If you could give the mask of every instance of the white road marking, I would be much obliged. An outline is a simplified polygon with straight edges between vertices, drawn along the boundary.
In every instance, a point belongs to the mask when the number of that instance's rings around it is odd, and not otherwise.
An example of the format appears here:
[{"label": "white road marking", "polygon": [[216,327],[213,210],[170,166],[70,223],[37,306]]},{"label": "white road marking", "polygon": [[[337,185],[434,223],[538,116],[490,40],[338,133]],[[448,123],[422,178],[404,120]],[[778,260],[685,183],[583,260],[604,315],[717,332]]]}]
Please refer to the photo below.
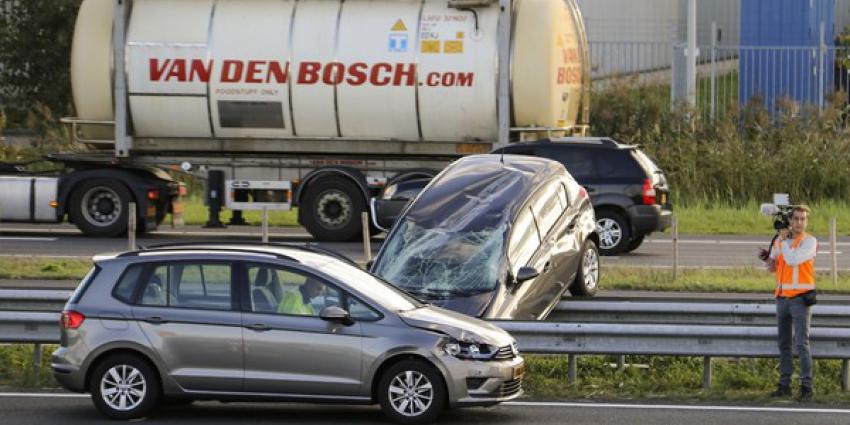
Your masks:
[{"label": "white road marking", "polygon": [[0,393],[0,398],[88,398],[91,396],[87,394],[65,393],[24,393],[9,392],[5,393]]},{"label": "white road marking", "polygon": [[19,241],[40,241],[38,242],[45,241],[50,242],[59,240],[55,237],[0,237],[0,240]]},{"label": "white road marking", "polygon": [[[738,240],[728,240],[706,239],[702,240],[696,239],[697,240],[689,239],[679,239],[679,244],[703,244],[707,245],[714,244],[743,245],[760,245],[765,246],[770,243],[770,237],[765,236],[765,241],[746,240],[742,241]],[[665,243],[667,244],[672,243],[672,239],[649,239],[648,242],[655,243]],[[837,242],[836,246],[850,246],[850,242]]]},{"label": "white road marking", "polygon": [[92,259],[93,255],[70,255],[34,254],[4,254],[0,253],[0,257],[9,258],[35,258],[58,259]]},{"label": "white road marking", "polygon": [[695,405],[652,405],[630,404],[602,403],[581,403],[559,402],[507,402],[502,405],[514,406],[535,407],[558,407],[591,408],[630,409],[655,410],[681,410],[704,411],[724,411],[757,412],[800,413],[843,414],[850,414],[850,409],[811,408],[801,407],[758,407],[736,406],[717,406],[707,405],[703,406]]}]

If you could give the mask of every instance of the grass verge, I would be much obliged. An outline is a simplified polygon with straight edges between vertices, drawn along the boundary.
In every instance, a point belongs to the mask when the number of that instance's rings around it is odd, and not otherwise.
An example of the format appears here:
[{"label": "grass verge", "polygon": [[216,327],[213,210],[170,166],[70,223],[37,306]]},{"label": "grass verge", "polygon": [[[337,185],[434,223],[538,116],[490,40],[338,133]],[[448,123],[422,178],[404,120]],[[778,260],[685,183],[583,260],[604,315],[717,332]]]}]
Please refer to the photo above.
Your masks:
[{"label": "grass verge", "polygon": [[[208,219],[208,211],[201,198],[192,197],[184,201],[184,222],[188,225],[204,225]],[[289,211],[269,211],[269,226],[298,226],[297,217],[297,209],[293,209]],[[262,211],[244,211],[243,216],[249,225],[260,226],[262,222]],[[232,210],[223,210],[220,216],[222,222],[227,224],[232,216]],[[165,220],[163,226],[170,222],[170,214]]]},{"label": "grass verge", "polygon": [[[567,357],[563,355],[526,355],[527,371],[524,387],[527,394],[539,399],[650,400],[691,401],[725,401],[779,404],[794,403],[789,399],[774,400],[767,397],[768,393],[774,389],[779,376],[777,359],[744,359],[720,358],[712,360],[713,374],[712,386],[707,391],[702,388],[703,358],[674,357],[626,356],[627,368],[620,370],[613,366],[616,362],[615,356],[579,356],[577,366],[577,382],[571,386],[567,381],[568,371]],[[841,360],[815,360],[813,381],[815,390],[813,402],[825,404],[845,404],[850,402],[850,393],[842,393],[840,380],[842,364]],[[798,392],[799,381],[795,374],[793,388],[794,394]]]},{"label": "grass verge", "polygon": [[87,259],[67,259],[57,258],[53,259],[37,258],[13,257],[0,257],[0,279],[52,279],[61,280],[65,279],[69,280],[82,279],[92,266],[92,262]]},{"label": "grass verge", "polygon": [[40,367],[37,374],[33,366],[33,355],[34,345],[5,344],[0,346],[0,388],[26,389],[41,388],[57,388],[58,384],[53,377],[50,366],[50,354],[58,347],[54,345],[43,345]]},{"label": "grass verge", "polygon": [[[672,270],[643,267],[610,266],[602,268],[601,288],[608,290],[638,290],[676,292],[769,293],[775,285],[774,275],[761,268],[739,268],[722,270],[716,269],[680,269],[678,278],[674,281]],[[818,292],[825,293],[850,293],[850,272],[839,272],[838,287],[833,285],[829,272],[817,272]]]}]

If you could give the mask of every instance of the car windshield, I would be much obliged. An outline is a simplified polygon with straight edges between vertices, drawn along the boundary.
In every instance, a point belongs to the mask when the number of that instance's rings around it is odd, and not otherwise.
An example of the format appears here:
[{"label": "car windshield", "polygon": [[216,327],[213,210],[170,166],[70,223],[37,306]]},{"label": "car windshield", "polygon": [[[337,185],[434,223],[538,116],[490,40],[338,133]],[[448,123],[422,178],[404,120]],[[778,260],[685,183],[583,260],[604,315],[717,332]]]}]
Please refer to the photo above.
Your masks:
[{"label": "car windshield", "polygon": [[417,296],[427,299],[440,299],[455,296],[468,296],[493,291],[497,285],[504,243],[506,226],[503,222],[492,227],[471,229],[425,228],[410,220],[402,222],[389,240],[374,270],[375,274],[405,290]]}]

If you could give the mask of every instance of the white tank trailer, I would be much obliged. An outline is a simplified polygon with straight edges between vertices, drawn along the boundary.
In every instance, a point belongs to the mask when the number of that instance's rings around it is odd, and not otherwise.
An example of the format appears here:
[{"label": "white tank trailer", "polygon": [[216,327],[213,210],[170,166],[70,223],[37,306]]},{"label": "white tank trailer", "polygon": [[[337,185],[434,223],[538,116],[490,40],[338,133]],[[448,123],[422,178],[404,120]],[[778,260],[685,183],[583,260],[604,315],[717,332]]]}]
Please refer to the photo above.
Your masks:
[{"label": "white tank trailer", "polygon": [[581,13],[572,0],[126,0],[84,0],[77,18],[71,55],[71,76],[76,117],[67,119],[77,140],[101,150],[111,163],[164,167],[189,162],[193,170],[224,170],[228,182],[291,181],[291,204],[299,206],[299,220],[318,240],[348,240],[360,236],[360,212],[366,211],[368,201],[386,182],[434,174],[456,157],[470,153],[484,153],[504,143],[584,132],[588,115],[589,76],[587,42]]}]

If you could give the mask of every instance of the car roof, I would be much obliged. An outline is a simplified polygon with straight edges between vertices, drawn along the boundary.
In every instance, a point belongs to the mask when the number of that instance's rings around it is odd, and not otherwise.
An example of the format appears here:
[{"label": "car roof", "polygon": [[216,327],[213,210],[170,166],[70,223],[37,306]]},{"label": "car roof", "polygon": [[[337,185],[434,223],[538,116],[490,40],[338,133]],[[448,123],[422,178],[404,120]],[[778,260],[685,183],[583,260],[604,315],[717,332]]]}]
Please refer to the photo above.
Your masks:
[{"label": "car roof", "polygon": [[171,259],[183,255],[212,254],[235,255],[245,255],[246,257],[269,256],[276,258],[304,264],[310,266],[318,266],[328,261],[342,261],[357,266],[355,262],[341,254],[312,245],[299,245],[275,243],[260,243],[223,241],[223,242],[210,241],[206,242],[184,242],[143,247],[138,250],[119,253],[98,255],[94,257],[94,261],[98,262],[112,259],[134,257],[148,259],[154,258],[163,259]]},{"label": "car roof", "polygon": [[561,163],[545,158],[516,155],[487,154],[467,156],[454,162],[437,176],[419,195],[403,217],[412,220],[422,227],[433,228],[438,226],[453,227],[461,225],[468,230],[489,228],[507,219],[513,219],[522,204],[546,182],[559,175],[568,176],[567,172]]},{"label": "car roof", "polygon": [[621,143],[609,137],[563,137],[559,138],[547,138],[536,141],[528,142],[520,142],[514,143],[508,146],[509,148],[518,147],[524,145],[533,145],[537,146],[542,145],[573,146],[578,146],[595,148],[628,150],[639,149],[639,145],[632,145]]}]

